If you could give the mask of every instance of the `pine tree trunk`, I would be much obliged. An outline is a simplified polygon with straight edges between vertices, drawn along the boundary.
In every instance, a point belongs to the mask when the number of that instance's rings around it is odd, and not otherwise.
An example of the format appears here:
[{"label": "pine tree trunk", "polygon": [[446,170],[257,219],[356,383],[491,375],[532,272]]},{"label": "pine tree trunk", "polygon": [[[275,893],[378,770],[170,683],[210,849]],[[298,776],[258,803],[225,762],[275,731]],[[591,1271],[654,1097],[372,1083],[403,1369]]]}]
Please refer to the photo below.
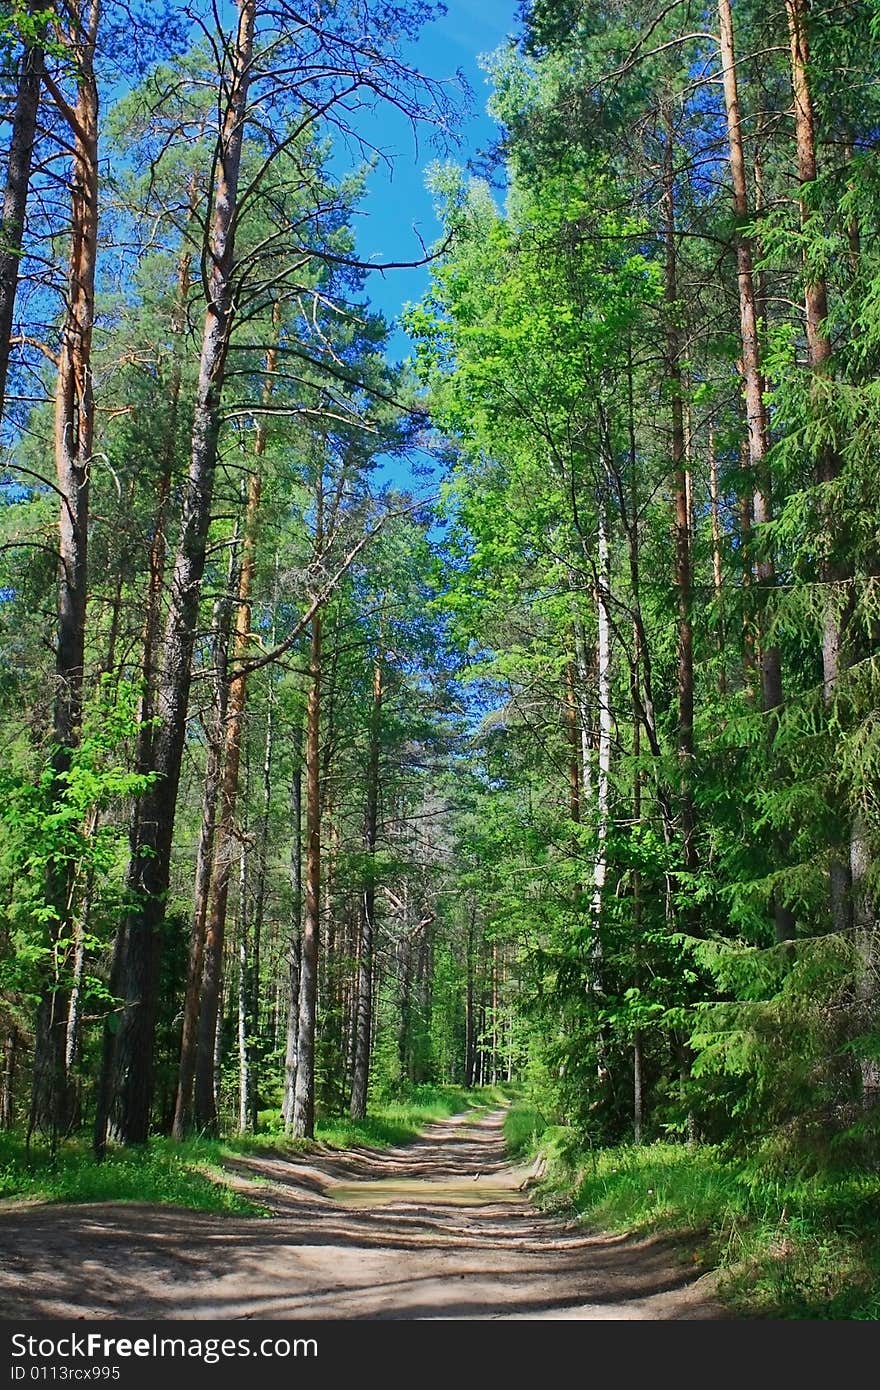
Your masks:
[{"label": "pine tree trunk", "polygon": [[722,568],[719,476],[714,427],[710,421],[709,430],[709,464],[710,510],[712,549],[713,590],[718,613],[719,672],[718,683],[719,693],[723,698],[727,693],[725,627],[723,605],[723,575]]},{"label": "pine tree trunk", "polygon": [[160,932],[170,878],[172,838],[185,735],[193,653],[217,459],[221,400],[229,338],[234,314],[233,279],[237,199],[253,52],[256,0],[239,0],[239,19],[217,160],[208,251],[209,283],[193,423],[191,456],[163,648],[162,671],[157,705],[161,723],[149,761],[158,778],[142,796],[136,831],[133,837],[127,887],[136,903],[127,913],[117,937],[110,989],[124,1002],[114,1030],[107,1026],[95,1131],[95,1152],[103,1154],[108,1131],[125,1143],[144,1142],[148,1136],[153,1088],[153,1059]]},{"label": "pine tree trunk", "polygon": [[[225,597],[215,605],[213,657],[215,675],[213,709],[207,732],[207,754],[202,796],[202,813],[196,860],[193,916],[191,926],[187,976],[181,1034],[181,1050],[172,1137],[179,1141],[185,1138],[192,1124],[193,1101],[206,924],[211,888],[217,815],[222,779],[224,735],[229,688],[227,676],[229,625],[229,600]],[[229,587],[231,591],[236,562],[234,547],[230,556]]]},{"label": "pine tree trunk", "polygon": [[[632,876],[634,986],[641,990],[643,971],[643,944],[642,885],[640,869],[634,869]],[[643,1057],[641,1028],[635,1027],[633,1035],[633,1128],[634,1142],[639,1145],[642,1141],[643,1107]],[[633,699],[632,751],[633,759],[632,807],[633,823],[637,830],[642,826],[642,775],[639,763],[641,752],[641,730],[637,700]],[[637,656],[633,682],[634,688],[638,689],[639,673]],[[638,636],[634,630],[634,645],[638,652]]]},{"label": "pine tree trunk", "polygon": [[694,745],[693,741],[694,691],[691,555],[680,333],[677,318],[680,308],[678,297],[672,118],[667,107],[664,155],[664,192],[666,257],[665,294],[667,311],[666,370],[671,396],[671,454],[675,503],[674,535],[675,549],[675,582],[678,595],[678,720],[679,803],[685,867],[691,872],[696,868],[695,832],[692,785]]},{"label": "pine tree trunk", "polygon": [[[764,398],[765,384],[761,367],[752,243],[743,228],[750,214],[730,0],[718,0],[725,103],[736,229],[735,233],[740,313],[741,367],[745,400],[749,462],[754,489],[753,519],[758,526],[773,520],[770,478],[765,460],[769,445],[768,419]],[[763,707],[765,711],[778,710],[782,703],[782,677],[779,648],[774,644],[763,644],[761,656]],[[766,556],[759,560],[754,571],[765,595],[775,584],[775,570],[772,558]]]},{"label": "pine tree trunk", "polygon": [[469,906],[466,946],[466,1004],[465,1027],[465,1085],[469,1088],[474,1087],[476,1074],[476,1034],[475,1011],[475,967],[474,963],[475,947],[476,905],[475,899],[471,898]]},{"label": "pine tree trunk", "polygon": [[[871,862],[868,828],[862,815],[858,814],[854,819],[851,840],[851,867],[855,945],[861,965],[856,987],[853,1029],[858,1037],[876,1037],[880,1015],[880,937],[874,903],[868,880]],[[867,1050],[859,1056],[859,1074],[864,1109],[873,1109],[880,1100],[880,1061]]]},{"label": "pine tree trunk", "polygon": [[230,876],[234,852],[235,817],[244,729],[246,698],[246,677],[239,669],[250,643],[251,592],[253,579],[256,526],[261,490],[260,474],[254,471],[249,478],[244,541],[239,575],[232,659],[233,669],[226,714],[225,747],[217,829],[215,836],[211,904],[206,922],[195,1074],[195,1113],[197,1129],[206,1133],[216,1133],[217,1119],[214,1101],[213,1046],[219,1003]]},{"label": "pine tree trunk", "polygon": [[[757,296],[752,242],[743,229],[750,215],[736,63],[731,0],[718,0],[723,81],[734,208],[736,219],[735,235],[740,313],[741,367],[746,411],[748,458],[753,490],[752,518],[757,526],[766,525],[773,518],[771,481],[766,459],[770,441],[758,331]],[[760,650],[762,708],[768,715],[768,743],[772,745],[783,703],[783,682],[780,650],[775,643],[762,640]],[[764,606],[777,581],[772,555],[764,553],[753,568]],[[792,912],[776,899],[774,913],[777,941],[789,940],[795,932]]]},{"label": "pine tree trunk", "polygon": [[13,1128],[15,1117],[15,1083],[18,1046],[18,1036],[14,1028],[9,1028],[4,1041],[3,1064],[0,1074],[0,1130],[9,1131]]},{"label": "pine tree trunk", "polygon": [[373,949],[375,920],[375,857],[378,827],[379,783],[379,763],[383,690],[382,658],[380,653],[374,665],[372,699],[369,729],[366,798],[363,839],[366,862],[365,876],[360,898],[360,908],[353,1072],[350,1112],[353,1119],[365,1119],[368,1094],[372,1024]]},{"label": "pine tree trunk", "polygon": [[[71,235],[66,310],[62,327],[55,400],[54,439],[57,488],[60,495],[58,613],[52,761],[56,796],[60,796],[80,737],[84,684],[90,476],[95,424],[91,355],[94,316],[98,221],[98,90],[93,65],[100,13],[99,0],[93,0],[88,10],[79,10],[82,38],[76,45],[78,64],[76,109],[67,117],[73,132],[71,204]],[[53,1138],[66,1130],[69,1121],[65,1058],[70,983],[63,979],[71,938],[75,888],[73,865],[52,864],[47,874],[47,899],[58,915],[52,927],[53,973],[44,983],[36,1020],[32,1095],[29,1130],[46,1130]]]},{"label": "pine tree trunk", "polygon": [[239,1058],[239,1108],[238,1127],[240,1133],[246,1133],[251,1127],[252,1100],[251,1089],[253,1081],[250,1064],[249,1015],[249,960],[247,922],[247,854],[242,846],[239,865],[238,940],[238,956],[239,960],[237,1006],[237,1031]]},{"label": "pine tree trunk", "polygon": [[[6,385],[10,363],[10,340],[13,335],[13,321],[25,226],[25,216],[32,165],[43,70],[43,51],[37,42],[24,47],[15,98],[13,124],[7,156],[6,185],[3,194],[3,219],[0,223],[0,419],[6,408]],[[48,9],[51,0],[32,0],[28,7],[33,15]]]},{"label": "pine tree trunk", "polygon": [[[801,185],[812,183],[817,177],[815,118],[809,75],[808,11],[805,0],[786,0],[790,45],[798,177]],[[826,559],[822,565],[820,577],[825,595],[822,648],[823,690],[826,706],[831,707],[835,700],[841,671],[842,623],[838,592],[841,578],[838,565]],[[805,289],[806,334],[809,365],[817,383],[829,371],[832,350],[826,327],[828,308],[827,286],[824,278],[810,276]],[[829,895],[833,930],[847,932],[852,926],[851,885],[849,863],[835,853],[829,866]],[[833,483],[840,473],[840,459],[832,448],[827,446],[821,449],[817,463],[816,480],[820,486]],[[835,526],[833,507],[826,501],[820,504],[826,532],[833,536]],[[801,201],[801,226],[808,221],[808,211]]]},{"label": "pine tree trunk", "polygon": [[[183,250],[178,261],[177,294],[170,324],[174,344],[168,389],[168,415],[162,452],[162,467],[156,486],[156,499],[149,553],[146,603],[142,639],[141,690],[138,712],[138,728],[135,765],[140,768],[150,767],[156,695],[156,683],[161,627],[161,603],[166,571],[168,511],[176,453],[182,379],[182,360],[192,257],[188,250]],[[194,218],[197,207],[198,182],[193,178],[189,188],[189,213]],[[139,805],[135,803],[132,821],[136,823]]]},{"label": "pine tree trunk", "polygon": [[[270,683],[267,694],[266,725],[262,772],[262,808],[256,842],[257,877],[254,894],[251,952],[250,987],[247,1002],[250,1025],[250,1065],[251,1077],[250,1100],[250,1127],[255,1132],[257,1128],[261,1077],[259,1062],[259,1041],[261,1034],[261,966],[263,930],[267,890],[269,831],[272,791],[272,768],[274,740],[273,693],[275,687]],[[272,633],[272,645],[276,644],[274,623]]]},{"label": "pine tree trunk", "polygon": [[302,863],[302,729],[298,724],[294,729],[293,756],[293,772],[291,782],[291,811],[292,833],[290,862],[292,899],[291,920],[287,957],[287,994],[284,1085],[282,1107],[282,1116],[286,1131],[292,1127],[298,1053],[299,1003],[301,970],[303,890]]},{"label": "pine tree trunk", "polygon": [[[7,172],[0,226],[0,419],[4,414],[15,301],[19,276],[28,192],[31,175],[44,61],[43,48],[37,43],[25,45],[18,79],[7,160]],[[28,9],[31,14],[46,12],[52,0],[29,0]]]},{"label": "pine tree trunk", "polygon": [[315,1036],[320,930],[321,882],[321,806],[320,741],[322,654],[322,617],[317,612],[312,619],[309,675],[310,679],[307,710],[306,761],[306,857],[305,896],[299,993],[298,1048],[294,1101],[290,1128],[295,1137],[314,1137],[315,1062]]}]

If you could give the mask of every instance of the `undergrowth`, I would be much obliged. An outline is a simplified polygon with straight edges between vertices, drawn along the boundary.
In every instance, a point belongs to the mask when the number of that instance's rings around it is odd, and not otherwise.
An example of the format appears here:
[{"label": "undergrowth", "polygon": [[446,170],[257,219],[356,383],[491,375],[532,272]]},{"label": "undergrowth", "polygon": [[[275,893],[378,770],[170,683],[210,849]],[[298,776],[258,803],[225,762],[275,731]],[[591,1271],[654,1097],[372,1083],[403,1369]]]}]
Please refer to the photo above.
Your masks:
[{"label": "undergrowth", "polygon": [[733,1313],[751,1317],[880,1320],[880,1177],[859,1172],[826,1172],[803,1176],[782,1175],[768,1166],[731,1160],[710,1147],[662,1143],[591,1150],[578,1145],[569,1129],[549,1127],[539,1113],[525,1104],[513,1105],[504,1125],[511,1153],[519,1155],[541,1149],[548,1157],[547,1172],[537,1197],[545,1209],[576,1211],[584,1223],[595,1229],[686,1236],[693,1262],[699,1267],[720,1269],[719,1295]]},{"label": "undergrowth", "polygon": [[[54,1202],[131,1201],[186,1207],[199,1210],[268,1215],[259,1201],[259,1182],[248,1179],[254,1195],[246,1195],[230,1186],[224,1171],[224,1160],[268,1149],[293,1155],[315,1147],[308,1141],[293,1140],[283,1133],[277,1112],[263,1114],[257,1133],[214,1139],[195,1137],[181,1143],[158,1137],[142,1148],[111,1150],[100,1164],[93,1158],[86,1135],[65,1140],[53,1155],[48,1146],[33,1143],[28,1151],[20,1133],[0,1133],[0,1199],[31,1198]],[[315,1142],[337,1149],[363,1145],[378,1148],[411,1142],[425,1125],[470,1108],[501,1103],[506,1097],[502,1088],[484,1088],[471,1092],[459,1086],[412,1085],[396,1098],[384,1098],[361,1123],[339,1116],[318,1117]]]}]

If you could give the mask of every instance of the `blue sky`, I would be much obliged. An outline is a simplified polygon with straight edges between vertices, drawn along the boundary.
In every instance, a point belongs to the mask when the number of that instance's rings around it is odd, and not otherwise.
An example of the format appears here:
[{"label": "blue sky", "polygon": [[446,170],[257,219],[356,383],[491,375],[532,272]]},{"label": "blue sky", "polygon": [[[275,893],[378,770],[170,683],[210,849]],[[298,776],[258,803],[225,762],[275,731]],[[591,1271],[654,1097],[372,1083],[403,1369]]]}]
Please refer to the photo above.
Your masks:
[{"label": "blue sky", "polygon": [[[425,135],[415,149],[410,126],[393,112],[384,111],[375,121],[369,134],[374,143],[395,158],[392,172],[381,164],[373,174],[357,217],[358,251],[364,259],[378,261],[416,260],[420,255],[419,234],[428,247],[437,240],[440,230],[424,180],[428,166],[441,157]],[[446,157],[463,164],[497,137],[497,127],[485,111],[491,88],[479,64],[479,56],[493,51],[517,30],[517,0],[446,0],[446,14],[425,27],[406,55],[420,71],[434,78],[451,78],[460,70],[472,91],[471,109],[460,124],[460,145]],[[429,272],[424,269],[398,270],[369,276],[368,291],[372,304],[394,322],[405,302],[417,300],[428,285]],[[399,358],[407,354],[406,336],[396,333],[391,345],[392,355]]]}]

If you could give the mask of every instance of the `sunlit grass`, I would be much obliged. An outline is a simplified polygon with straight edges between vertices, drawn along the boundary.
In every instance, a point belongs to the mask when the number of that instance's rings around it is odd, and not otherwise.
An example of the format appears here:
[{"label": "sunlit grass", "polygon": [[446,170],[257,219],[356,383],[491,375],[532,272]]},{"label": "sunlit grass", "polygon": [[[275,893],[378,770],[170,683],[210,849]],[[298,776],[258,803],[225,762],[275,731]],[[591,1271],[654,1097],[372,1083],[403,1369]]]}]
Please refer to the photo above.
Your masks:
[{"label": "sunlit grass", "polygon": [[197,1139],[178,1146],[162,1138],[136,1150],[111,1150],[101,1164],[96,1161],[85,1139],[68,1140],[53,1153],[46,1147],[34,1143],[28,1151],[21,1137],[13,1135],[0,1135],[0,1198],[26,1197],[55,1202],[91,1202],[128,1201],[183,1206],[199,1210],[258,1214],[263,1210],[258,1203],[237,1192],[222,1178],[220,1145]]},{"label": "sunlit grass", "polygon": [[[526,1142],[532,1150],[539,1147],[549,1156],[548,1170],[537,1199],[548,1209],[575,1211],[591,1229],[684,1236],[695,1267],[720,1269],[719,1294],[735,1313],[756,1318],[880,1319],[880,1179],[876,1174],[840,1173],[786,1178],[726,1159],[712,1148],[660,1143],[592,1151],[578,1150],[569,1131],[546,1128]],[[510,1112],[511,1152],[519,1152],[534,1115]]]},{"label": "sunlit grass", "polygon": [[[28,1198],[54,1202],[132,1201],[182,1206],[200,1210],[259,1215],[269,1214],[260,1202],[259,1183],[236,1175],[236,1188],[230,1185],[230,1175],[224,1172],[224,1160],[270,1149],[293,1158],[315,1147],[307,1141],[291,1140],[281,1129],[276,1113],[265,1115],[258,1133],[214,1139],[195,1137],[180,1144],[158,1137],[139,1149],[111,1149],[102,1163],[96,1162],[84,1135],[64,1141],[53,1155],[48,1146],[33,1143],[28,1151],[21,1135],[0,1134],[0,1199]],[[335,1148],[366,1146],[378,1148],[411,1142],[425,1125],[463,1111],[503,1103],[506,1093],[501,1087],[469,1091],[459,1086],[409,1086],[401,1097],[376,1104],[363,1122],[337,1116],[319,1117],[314,1142]]]}]

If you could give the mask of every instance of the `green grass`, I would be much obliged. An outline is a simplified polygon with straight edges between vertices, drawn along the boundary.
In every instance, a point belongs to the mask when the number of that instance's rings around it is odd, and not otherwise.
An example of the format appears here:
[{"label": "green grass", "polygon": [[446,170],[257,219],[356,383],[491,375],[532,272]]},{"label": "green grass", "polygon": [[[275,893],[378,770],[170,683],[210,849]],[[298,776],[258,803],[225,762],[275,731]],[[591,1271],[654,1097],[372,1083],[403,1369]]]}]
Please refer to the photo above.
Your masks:
[{"label": "green grass", "polygon": [[[33,1144],[29,1154],[20,1135],[0,1133],[0,1199],[31,1198],[54,1202],[131,1201],[182,1206],[199,1210],[257,1215],[269,1214],[259,1201],[259,1185],[255,1180],[253,1198],[232,1189],[224,1175],[223,1160],[271,1148],[290,1155],[306,1152],[313,1147],[308,1141],[294,1141],[269,1124],[277,1121],[273,1111],[257,1134],[219,1139],[193,1138],[180,1145],[159,1137],[140,1150],[111,1150],[102,1164],[95,1161],[85,1136],[63,1142],[53,1156],[47,1147]],[[503,1103],[507,1096],[503,1087],[468,1091],[459,1086],[410,1086],[400,1098],[376,1105],[363,1123],[343,1117],[322,1117],[316,1125],[316,1142],[338,1149],[362,1145],[380,1148],[412,1141],[425,1125],[468,1109]]]},{"label": "green grass", "polygon": [[518,1158],[527,1156],[534,1151],[538,1141],[548,1127],[544,1117],[538,1109],[526,1101],[515,1101],[509,1108],[504,1121],[504,1135],[508,1151],[512,1157]]},{"label": "green grass", "polygon": [[411,1142],[426,1124],[444,1119],[468,1109],[499,1103],[504,1098],[498,1088],[483,1088],[478,1091],[468,1091],[462,1087],[427,1085],[410,1086],[400,1099],[387,1100],[374,1108],[364,1121],[353,1121],[347,1117],[320,1117],[316,1125],[316,1139],[335,1147],[344,1148],[361,1145],[380,1148]]},{"label": "green grass", "polygon": [[221,1144],[195,1139],[179,1146],[160,1138],[139,1151],[110,1151],[102,1164],[95,1161],[85,1139],[72,1139],[60,1146],[54,1155],[46,1148],[32,1144],[29,1154],[20,1135],[0,1134],[0,1198],[26,1197],[55,1202],[132,1201],[182,1206],[200,1210],[262,1215],[264,1208],[233,1190],[223,1179],[221,1168]]},{"label": "green grass", "polygon": [[[595,1229],[682,1236],[695,1267],[720,1269],[719,1294],[733,1312],[750,1317],[877,1320],[880,1316],[880,1177],[849,1173],[783,1178],[724,1159],[715,1150],[662,1143],[585,1152],[575,1149],[570,1131],[547,1128],[532,1144],[548,1154],[548,1173],[538,1198],[547,1209],[577,1211],[584,1223]],[[514,1118],[511,1112],[507,1119],[515,1137],[525,1132],[528,1117]]]}]

